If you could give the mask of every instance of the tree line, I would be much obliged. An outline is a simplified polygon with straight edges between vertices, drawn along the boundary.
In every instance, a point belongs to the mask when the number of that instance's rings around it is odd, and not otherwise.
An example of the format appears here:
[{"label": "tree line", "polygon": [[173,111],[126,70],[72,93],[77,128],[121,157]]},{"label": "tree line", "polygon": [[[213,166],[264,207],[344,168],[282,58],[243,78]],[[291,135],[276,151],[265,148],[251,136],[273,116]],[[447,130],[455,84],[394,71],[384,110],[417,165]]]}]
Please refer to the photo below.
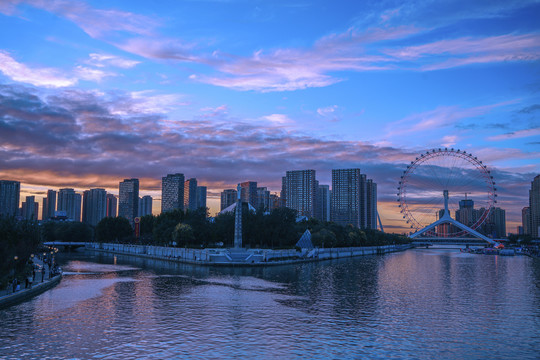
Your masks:
[{"label": "tree line", "polygon": [[[177,210],[166,212],[156,216],[152,215],[143,216],[139,224],[140,234],[139,238],[135,238],[127,220],[120,218],[108,218],[102,219],[95,229],[96,241],[103,242],[116,242],[138,244],[200,248],[221,246],[226,247],[232,247],[234,243],[235,213],[231,212],[220,214],[212,219],[208,217],[208,210],[203,208],[193,211],[185,211]],[[370,246],[405,243],[409,241],[405,236],[385,233],[372,229],[359,229],[350,225],[344,226],[331,222],[322,222],[315,219],[311,219],[306,221],[296,222],[297,211],[285,207],[272,210],[269,214],[260,209],[256,211],[249,211],[244,202],[242,214],[243,246],[254,248],[293,248],[304,232],[310,230],[314,246],[321,247],[339,247]]]}]

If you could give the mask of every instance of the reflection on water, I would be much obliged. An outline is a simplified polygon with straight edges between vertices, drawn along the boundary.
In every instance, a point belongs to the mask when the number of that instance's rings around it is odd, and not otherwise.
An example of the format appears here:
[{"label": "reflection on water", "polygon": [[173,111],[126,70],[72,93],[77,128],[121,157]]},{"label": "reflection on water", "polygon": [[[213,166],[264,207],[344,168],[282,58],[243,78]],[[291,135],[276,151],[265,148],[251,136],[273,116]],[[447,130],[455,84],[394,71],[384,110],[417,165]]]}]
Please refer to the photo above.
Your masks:
[{"label": "reflection on water", "polygon": [[364,257],[322,262],[261,268],[222,268],[202,267],[143,258],[115,257],[105,254],[72,254],[59,257],[66,274],[60,285],[30,301],[0,312],[0,357],[15,358],[186,358],[390,358],[505,358],[536,359],[540,349],[540,265],[538,260],[522,257],[480,256],[445,250],[412,250],[378,257]]}]

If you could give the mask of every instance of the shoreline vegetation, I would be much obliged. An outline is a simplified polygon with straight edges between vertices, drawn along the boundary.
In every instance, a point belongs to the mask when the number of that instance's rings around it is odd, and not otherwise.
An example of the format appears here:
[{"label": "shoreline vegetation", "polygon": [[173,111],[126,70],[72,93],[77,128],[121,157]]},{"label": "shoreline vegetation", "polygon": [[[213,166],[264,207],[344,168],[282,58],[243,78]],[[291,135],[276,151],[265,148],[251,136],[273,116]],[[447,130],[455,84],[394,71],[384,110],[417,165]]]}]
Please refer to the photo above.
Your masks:
[{"label": "shoreline vegetation", "polygon": [[[206,208],[201,208],[194,211],[187,211],[175,210],[155,216],[149,215],[141,217],[139,225],[140,234],[138,238],[134,237],[128,221],[122,218],[103,218],[95,229],[95,241],[103,243],[116,243],[161,246],[169,246],[187,248],[198,248],[233,247],[234,241],[234,212],[225,213],[209,219]],[[297,211],[287,208],[278,208],[266,214],[262,209],[254,212],[247,210],[247,204],[243,203],[244,208],[242,213],[243,247],[248,248],[290,249],[294,247],[304,232],[310,230],[314,247],[346,247],[377,246],[410,243],[409,238],[403,235],[391,234],[372,229],[360,229],[350,225],[344,226],[331,222],[323,222],[313,219],[297,222]]]}]

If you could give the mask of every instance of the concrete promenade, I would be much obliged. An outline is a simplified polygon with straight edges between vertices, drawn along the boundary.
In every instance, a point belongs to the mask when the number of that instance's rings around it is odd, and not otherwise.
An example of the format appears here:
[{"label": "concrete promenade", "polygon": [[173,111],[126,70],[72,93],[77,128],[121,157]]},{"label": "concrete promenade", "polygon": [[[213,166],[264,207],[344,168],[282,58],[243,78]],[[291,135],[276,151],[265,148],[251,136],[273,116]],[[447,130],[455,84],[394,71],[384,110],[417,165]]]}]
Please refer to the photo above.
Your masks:
[{"label": "concrete promenade", "polygon": [[[36,296],[57,285],[60,281],[62,277],[62,274],[54,275],[50,277],[50,270],[47,264],[45,264],[37,258],[34,258],[34,263],[40,267],[40,270],[36,270],[36,274],[35,278],[28,288],[25,288],[25,284],[23,281],[20,285],[20,290],[13,292],[12,283],[8,284],[7,288],[0,289],[0,309],[14,305],[28,300]],[[43,267],[45,268],[45,272],[42,272]]]},{"label": "concrete promenade", "polygon": [[269,249],[195,249],[136,245],[103,243],[88,243],[86,249],[117,254],[122,254],[164,260],[194,264],[216,266],[266,266],[325,260],[368,255],[379,255],[387,253],[402,251],[413,247],[410,245],[394,245],[363,247],[335,248],[327,248],[275,250]]}]

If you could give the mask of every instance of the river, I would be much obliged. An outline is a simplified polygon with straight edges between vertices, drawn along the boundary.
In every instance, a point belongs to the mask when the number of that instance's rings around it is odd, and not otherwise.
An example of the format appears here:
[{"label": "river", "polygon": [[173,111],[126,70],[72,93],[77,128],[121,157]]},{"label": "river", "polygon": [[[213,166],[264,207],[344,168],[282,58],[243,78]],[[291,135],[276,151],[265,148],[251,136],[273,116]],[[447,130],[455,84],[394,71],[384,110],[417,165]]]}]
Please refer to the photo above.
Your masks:
[{"label": "river", "polygon": [[540,350],[540,260],[526,257],[509,257],[463,254],[456,250],[437,249],[423,250],[418,249],[381,256],[368,256],[301,264],[254,268],[227,268],[203,267],[148,259],[89,252],[61,254],[58,259],[66,274],[57,287],[25,303],[0,311],[0,359],[167,359],[174,358],[207,359],[240,358],[275,359],[307,358],[312,359],[539,359]]}]

